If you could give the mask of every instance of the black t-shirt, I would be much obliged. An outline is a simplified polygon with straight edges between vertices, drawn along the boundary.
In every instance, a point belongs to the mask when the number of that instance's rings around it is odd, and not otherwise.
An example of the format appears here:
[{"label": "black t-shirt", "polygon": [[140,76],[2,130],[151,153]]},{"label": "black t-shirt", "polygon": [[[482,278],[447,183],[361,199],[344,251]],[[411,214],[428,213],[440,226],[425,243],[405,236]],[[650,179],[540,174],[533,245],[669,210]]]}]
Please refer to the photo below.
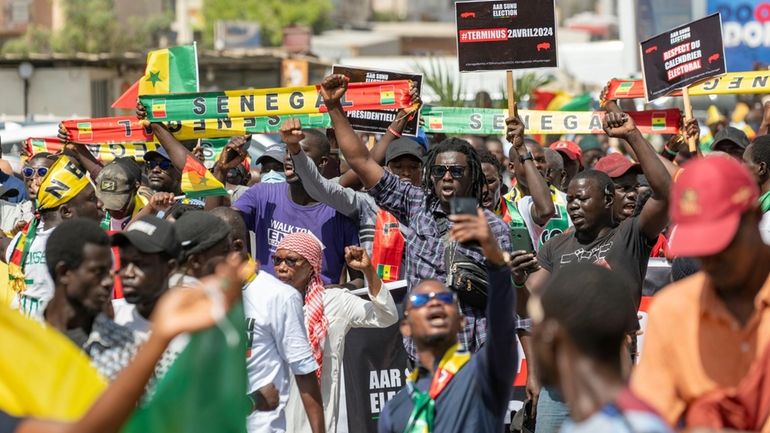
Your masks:
[{"label": "black t-shirt", "polygon": [[0,433],[14,433],[22,419],[14,417],[9,415],[4,411],[0,410]]},{"label": "black t-shirt", "polygon": [[648,240],[640,228],[638,218],[634,217],[627,219],[603,236],[589,243],[583,244],[576,239],[574,228],[547,241],[540,250],[538,256],[538,261],[541,266],[553,274],[557,274],[562,267],[574,263],[594,263],[608,268],[615,272],[627,283],[637,307],[639,306],[644,278],[646,273],[649,257],[654,241]]}]

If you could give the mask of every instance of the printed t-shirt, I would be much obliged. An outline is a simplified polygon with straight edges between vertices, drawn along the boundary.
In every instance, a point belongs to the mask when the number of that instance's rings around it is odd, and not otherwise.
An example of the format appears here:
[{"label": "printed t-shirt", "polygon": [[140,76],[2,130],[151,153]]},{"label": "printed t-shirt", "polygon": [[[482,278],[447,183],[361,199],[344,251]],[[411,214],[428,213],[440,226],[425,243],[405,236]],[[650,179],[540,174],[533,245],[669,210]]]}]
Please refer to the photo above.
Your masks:
[{"label": "printed t-shirt", "polygon": [[551,239],[543,245],[538,254],[538,261],[541,266],[553,274],[557,274],[564,266],[574,263],[593,263],[608,268],[621,277],[630,289],[636,306],[638,307],[641,299],[641,292],[651,250],[655,240],[649,240],[641,230],[637,217],[629,218],[610,230],[604,235],[589,243],[584,244],[577,240],[575,230],[573,229]]},{"label": "printed t-shirt", "polygon": [[[531,195],[523,196],[519,189],[513,188],[503,199],[515,205],[515,209],[523,221],[529,233],[532,244],[537,252],[550,239],[566,231],[572,224],[567,212],[567,204],[566,195],[554,187],[550,185],[551,196],[556,213],[545,225],[541,226],[535,223],[532,216],[532,208],[534,201]],[[510,221],[505,221],[510,224],[515,224],[516,215],[512,215],[508,212]],[[506,207],[510,210],[506,202]]]},{"label": "printed t-shirt", "polygon": [[[54,283],[49,273],[45,256],[45,249],[48,238],[54,229],[45,229],[41,220],[37,230],[36,235],[31,244],[23,267],[24,271],[26,288],[22,294],[17,294],[12,302],[11,307],[30,317],[42,320],[45,306],[52,298],[54,293]],[[12,254],[21,235],[21,231],[13,239],[6,252],[6,262],[10,261]]]},{"label": "printed t-shirt", "polygon": [[234,207],[240,211],[248,229],[256,234],[256,257],[262,265],[261,269],[274,275],[272,258],[277,246],[285,235],[296,232],[310,232],[320,240],[325,247],[323,251],[322,275],[325,283],[338,283],[345,263],[344,256],[344,246],[359,245],[358,229],[353,221],[323,203],[302,206],[293,202],[289,196],[288,183],[277,183],[273,184],[256,184],[246,192],[234,203]]}]

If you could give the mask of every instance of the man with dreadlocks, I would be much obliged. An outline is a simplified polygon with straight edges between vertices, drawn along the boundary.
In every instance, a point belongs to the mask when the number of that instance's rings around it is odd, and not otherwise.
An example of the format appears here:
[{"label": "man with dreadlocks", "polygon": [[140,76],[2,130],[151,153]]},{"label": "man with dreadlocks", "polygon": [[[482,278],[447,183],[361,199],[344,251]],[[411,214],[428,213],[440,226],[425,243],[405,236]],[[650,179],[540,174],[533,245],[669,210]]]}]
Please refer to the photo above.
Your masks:
[{"label": "man with dreadlocks", "polygon": [[[448,249],[452,252],[449,256],[486,272],[485,260],[479,245],[450,241],[448,235],[451,224],[447,218],[450,212],[450,199],[457,197],[473,197],[480,206],[484,186],[486,182],[477,153],[468,142],[455,138],[450,138],[433,147],[425,158],[422,186],[418,187],[402,181],[395,175],[386,171],[374,160],[365,146],[357,137],[341,108],[340,99],[347,90],[348,78],[342,75],[331,75],[322,82],[320,91],[332,120],[338,143],[349,165],[361,179],[363,184],[381,208],[389,212],[410,229],[406,241],[406,275],[409,291],[424,280],[431,279],[445,282],[449,276],[445,256]],[[471,306],[461,298],[460,306],[465,319],[459,342],[472,352],[477,351],[486,340],[487,334],[484,306]],[[503,251],[511,252],[511,244],[507,228],[492,212],[484,210],[493,233]],[[415,352],[411,338],[405,338],[405,345],[408,353],[414,360]]]}]

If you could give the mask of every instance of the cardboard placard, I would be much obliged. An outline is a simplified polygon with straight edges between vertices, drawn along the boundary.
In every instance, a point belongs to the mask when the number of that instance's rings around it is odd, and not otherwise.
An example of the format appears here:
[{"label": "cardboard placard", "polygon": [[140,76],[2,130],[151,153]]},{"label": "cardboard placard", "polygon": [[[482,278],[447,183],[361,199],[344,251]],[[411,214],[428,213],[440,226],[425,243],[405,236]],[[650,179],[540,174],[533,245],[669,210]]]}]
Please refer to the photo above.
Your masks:
[{"label": "cardboard placard", "polygon": [[[350,82],[376,82],[398,80],[410,80],[415,82],[418,90],[421,90],[422,76],[423,75],[390,71],[368,69],[351,67],[339,65],[333,65],[332,74],[343,74],[350,78]],[[398,110],[389,110],[366,110],[348,111],[346,114],[354,130],[362,132],[377,133],[385,133],[390,125],[396,117]],[[415,116],[412,120],[408,122],[404,129],[403,134],[412,136],[416,135],[419,121],[419,116]]]},{"label": "cardboard placard", "polygon": [[640,45],[641,60],[647,101],[650,101],[669,94],[673,91],[726,72],[724,50],[721,29],[721,19],[719,14],[714,14],[643,41]]},{"label": "cardboard placard", "polygon": [[457,47],[459,68],[460,72],[524,69],[557,66],[555,11],[554,0],[498,1],[463,1],[455,3],[455,10],[457,34]]}]

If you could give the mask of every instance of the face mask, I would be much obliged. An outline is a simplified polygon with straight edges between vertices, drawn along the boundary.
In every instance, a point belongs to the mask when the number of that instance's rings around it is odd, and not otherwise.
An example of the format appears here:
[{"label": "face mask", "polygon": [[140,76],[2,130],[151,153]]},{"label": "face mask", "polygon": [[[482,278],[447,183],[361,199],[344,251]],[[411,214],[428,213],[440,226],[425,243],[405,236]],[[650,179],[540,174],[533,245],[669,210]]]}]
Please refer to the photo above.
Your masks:
[{"label": "face mask", "polygon": [[279,183],[286,182],[286,177],[284,173],[271,170],[267,173],[261,175],[261,183]]}]

